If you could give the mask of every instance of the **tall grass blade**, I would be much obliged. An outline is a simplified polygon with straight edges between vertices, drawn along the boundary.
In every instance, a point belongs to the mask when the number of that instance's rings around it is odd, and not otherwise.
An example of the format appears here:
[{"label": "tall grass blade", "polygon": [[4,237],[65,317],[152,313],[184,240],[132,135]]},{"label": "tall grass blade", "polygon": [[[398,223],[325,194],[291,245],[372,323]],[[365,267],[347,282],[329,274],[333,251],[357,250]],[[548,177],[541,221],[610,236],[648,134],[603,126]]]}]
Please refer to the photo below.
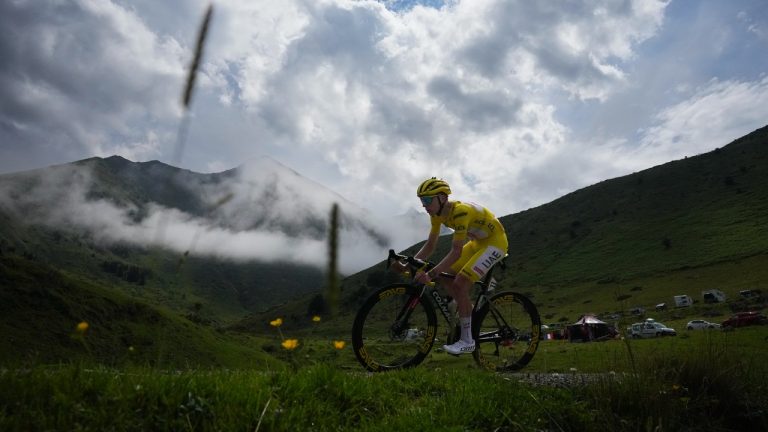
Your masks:
[{"label": "tall grass blade", "polygon": [[186,110],[189,108],[197,73],[203,53],[203,49],[207,35],[212,15],[213,8],[212,4],[209,4],[199,31],[193,60],[190,66],[182,101],[183,106]]},{"label": "tall grass blade", "polygon": [[173,159],[173,165],[178,166],[183,155],[189,123],[189,109],[191,102],[197,74],[203,54],[203,50],[212,16],[213,8],[212,4],[209,4],[198,32],[194,55],[188,71],[186,82],[182,98],[183,115],[177,135],[177,141]]},{"label": "tall grass blade", "polygon": [[[203,54],[203,49],[212,17],[213,5],[209,4],[198,32],[195,50],[192,62],[188,71],[187,77],[182,98],[182,105],[183,111],[178,131],[171,164],[178,167],[181,163],[186,142],[189,126],[189,108],[191,101],[197,73]],[[164,241],[164,236],[168,223],[166,214],[162,214],[158,222],[155,238],[156,244],[162,244]]]},{"label": "tall grass blade", "polygon": [[271,397],[270,399],[268,399],[262,411],[255,429],[254,432],[258,432],[260,428],[260,426],[271,401]]},{"label": "tall grass blade", "polygon": [[337,203],[334,203],[331,210],[329,236],[329,247],[328,252],[329,256],[328,279],[327,283],[328,303],[332,317],[338,313],[339,305],[339,291],[337,271],[338,243],[338,230],[339,226],[338,215],[339,211]]}]

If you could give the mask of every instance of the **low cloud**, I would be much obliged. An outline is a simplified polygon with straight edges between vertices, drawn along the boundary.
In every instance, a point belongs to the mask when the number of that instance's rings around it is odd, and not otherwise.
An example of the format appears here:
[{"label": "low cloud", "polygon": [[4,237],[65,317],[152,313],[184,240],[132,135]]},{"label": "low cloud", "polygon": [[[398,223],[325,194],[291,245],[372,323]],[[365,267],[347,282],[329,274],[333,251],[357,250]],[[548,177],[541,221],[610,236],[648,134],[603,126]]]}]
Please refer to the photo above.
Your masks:
[{"label": "low cloud", "polygon": [[386,258],[387,247],[402,248],[412,245],[419,237],[413,224],[398,226],[392,225],[393,235],[386,234],[386,225],[348,203],[341,197],[303,178],[269,159],[245,165],[237,175],[226,181],[214,185],[203,183],[187,185],[201,196],[209,211],[203,214],[195,214],[149,202],[141,207],[131,202],[116,202],[111,198],[93,196],[95,176],[87,166],[66,165],[4,177],[0,185],[0,209],[27,223],[44,225],[78,234],[98,245],[125,243],[145,247],[154,246],[166,248],[181,254],[202,255],[243,262],[254,260],[264,262],[284,261],[326,268],[328,259],[328,226],[332,202],[340,204],[339,269],[344,274],[354,273]]}]

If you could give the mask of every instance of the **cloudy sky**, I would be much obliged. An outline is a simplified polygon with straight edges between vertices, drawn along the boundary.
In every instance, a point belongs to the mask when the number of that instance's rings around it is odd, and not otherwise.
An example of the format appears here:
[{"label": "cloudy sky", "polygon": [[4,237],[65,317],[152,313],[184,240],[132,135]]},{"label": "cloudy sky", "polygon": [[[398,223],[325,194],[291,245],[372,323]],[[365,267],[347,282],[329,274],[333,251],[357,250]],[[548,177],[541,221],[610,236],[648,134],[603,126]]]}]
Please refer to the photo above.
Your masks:
[{"label": "cloudy sky", "polygon": [[189,115],[189,127],[181,159],[174,157],[182,111],[181,99],[186,71],[192,57],[197,31],[208,2],[200,0],[3,0],[0,11],[0,174],[99,156],[120,155],[134,161],[160,160],[199,172],[220,172],[266,154],[361,206],[387,216],[420,207],[413,193],[420,180],[435,175],[451,183],[456,197],[484,204],[501,216],[545,203],[589,184],[715,149],[768,123],[768,3],[764,0],[674,0],[670,1],[386,0],[234,0],[214,2],[213,18]]}]

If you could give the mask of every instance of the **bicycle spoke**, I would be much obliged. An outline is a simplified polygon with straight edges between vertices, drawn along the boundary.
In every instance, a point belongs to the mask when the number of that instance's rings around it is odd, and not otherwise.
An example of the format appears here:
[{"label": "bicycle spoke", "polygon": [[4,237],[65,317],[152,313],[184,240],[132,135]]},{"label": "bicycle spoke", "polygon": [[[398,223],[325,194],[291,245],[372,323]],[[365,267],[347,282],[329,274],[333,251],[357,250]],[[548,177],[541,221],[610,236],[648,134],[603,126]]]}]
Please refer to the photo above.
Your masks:
[{"label": "bicycle spoke", "polygon": [[540,320],[534,305],[527,298],[515,293],[498,293],[490,299],[488,305],[478,312],[474,330],[477,347],[474,356],[477,362],[488,369],[499,371],[517,370],[526,365],[532,358],[537,348],[540,336]]},{"label": "bicycle spoke", "polygon": [[426,306],[420,301],[417,291],[412,287],[404,285],[382,289],[373,295],[362,307],[355,321],[353,332],[353,343],[358,360],[369,370],[376,371],[414,366],[422,361],[431,348],[434,341],[436,326],[436,318],[430,304]]}]

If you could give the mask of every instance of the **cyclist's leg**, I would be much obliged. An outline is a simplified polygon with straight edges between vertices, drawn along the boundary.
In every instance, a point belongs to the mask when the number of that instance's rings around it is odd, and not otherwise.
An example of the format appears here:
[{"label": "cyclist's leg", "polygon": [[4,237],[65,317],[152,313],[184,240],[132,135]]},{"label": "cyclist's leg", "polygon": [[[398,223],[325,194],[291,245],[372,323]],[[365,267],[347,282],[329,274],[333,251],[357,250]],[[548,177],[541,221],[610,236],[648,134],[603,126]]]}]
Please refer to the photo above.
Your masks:
[{"label": "cyclist's leg", "polygon": [[457,355],[466,352],[470,352],[474,350],[474,343],[471,332],[471,316],[473,308],[469,294],[470,289],[474,283],[474,279],[459,271],[480,251],[479,244],[475,241],[470,241],[464,245],[461,256],[451,267],[452,272],[457,275],[445,289],[456,299],[460,325],[460,339],[453,344],[444,346],[445,351],[451,354]]},{"label": "cyclist's leg", "polygon": [[500,235],[478,242],[473,253],[458,270],[456,274],[461,274],[472,280],[473,283],[478,281],[499,261],[506,255],[508,246],[506,235]]},{"label": "cyclist's leg", "polygon": [[456,300],[459,317],[471,317],[472,305],[469,295],[469,291],[474,281],[471,276],[461,272],[478,252],[482,250],[481,245],[475,241],[469,241],[463,246],[461,255],[458,260],[451,265],[451,272],[457,276],[446,285],[446,291]]},{"label": "cyclist's leg", "polygon": [[471,333],[472,327],[471,317],[473,308],[469,296],[470,288],[478,281],[505,255],[507,245],[506,236],[499,236],[483,241],[472,241],[467,244],[475,244],[464,251],[473,254],[464,263],[457,274],[453,288],[457,295],[460,319],[462,326],[462,334],[461,339],[469,343],[474,343]]}]

